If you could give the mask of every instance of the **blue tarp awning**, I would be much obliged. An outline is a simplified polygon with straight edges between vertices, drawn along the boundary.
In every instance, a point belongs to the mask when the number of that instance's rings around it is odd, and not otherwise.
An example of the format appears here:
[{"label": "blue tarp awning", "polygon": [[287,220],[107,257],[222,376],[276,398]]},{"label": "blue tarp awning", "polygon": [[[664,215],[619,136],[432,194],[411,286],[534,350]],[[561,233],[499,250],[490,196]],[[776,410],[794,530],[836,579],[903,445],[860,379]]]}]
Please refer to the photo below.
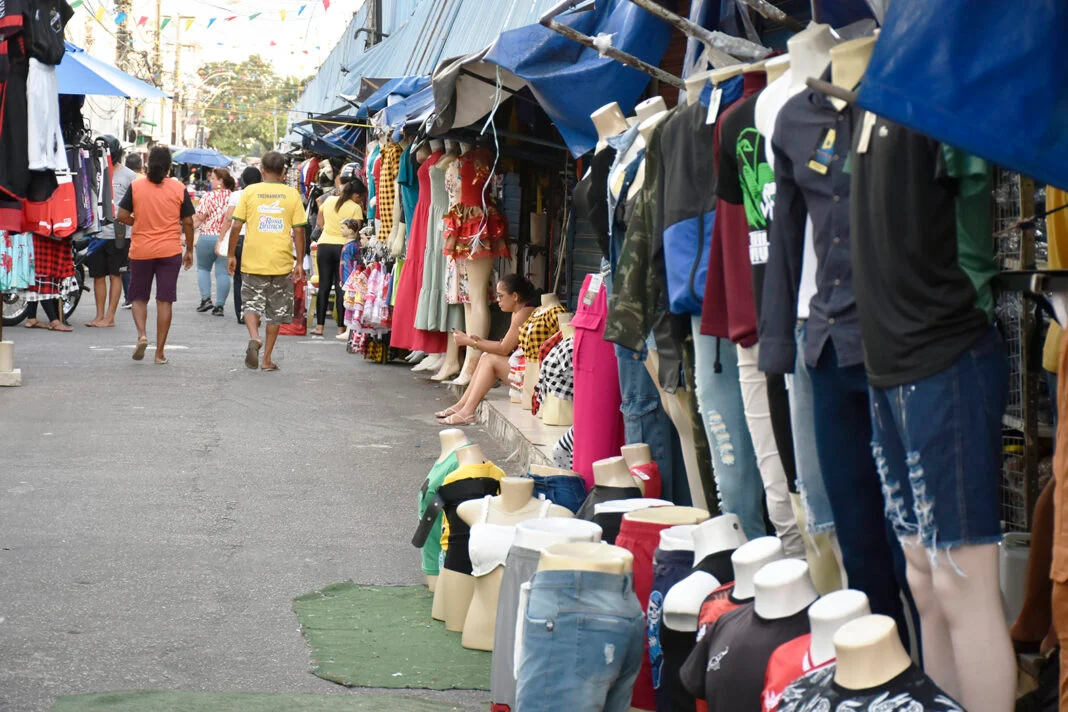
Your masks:
[{"label": "blue tarp awning", "polygon": [[1068,24],[1068,3],[1056,0],[1027,4],[1025,12],[1016,3],[912,0],[894,0],[889,7],[860,91],[858,104],[874,113],[1043,182],[1068,189],[1068,86],[1063,69],[1068,65],[1068,46],[1063,36]]},{"label": "blue tarp awning", "polygon": [[428,86],[416,93],[411,95],[400,101],[386,107],[376,120],[392,129],[398,129],[410,123],[419,123],[426,120],[434,110],[434,102],[433,89],[429,84],[428,77]]},{"label": "blue tarp awning", "polygon": [[101,60],[91,56],[84,50],[70,42],[65,42],[66,52],[62,61],[56,68],[56,75],[59,93],[67,95],[96,95],[151,99],[164,98],[168,95],[151,85]]},{"label": "blue tarp awning", "polygon": [[391,96],[406,98],[424,89],[430,85],[430,78],[426,76],[410,76],[391,79],[384,84],[375,92],[368,97],[360,106],[356,113],[357,118],[367,118],[387,107]]},{"label": "blue tarp awning", "polygon": [[362,133],[362,128],[355,126],[340,126],[321,137],[322,141],[342,152],[349,155],[357,155],[358,151],[356,147],[358,140]]},{"label": "blue tarp awning", "polygon": [[[596,145],[597,137],[590,116],[596,109],[615,100],[626,113],[631,111],[650,80],[648,75],[599,55],[597,51],[574,42],[539,24],[535,24],[502,33],[486,54],[484,61],[499,66],[524,81],[556,126],[574,156],[584,154]],[[556,20],[590,36],[610,34],[613,46],[654,65],[658,65],[670,40],[672,27],[627,0],[597,0],[592,9],[560,15]]]}]

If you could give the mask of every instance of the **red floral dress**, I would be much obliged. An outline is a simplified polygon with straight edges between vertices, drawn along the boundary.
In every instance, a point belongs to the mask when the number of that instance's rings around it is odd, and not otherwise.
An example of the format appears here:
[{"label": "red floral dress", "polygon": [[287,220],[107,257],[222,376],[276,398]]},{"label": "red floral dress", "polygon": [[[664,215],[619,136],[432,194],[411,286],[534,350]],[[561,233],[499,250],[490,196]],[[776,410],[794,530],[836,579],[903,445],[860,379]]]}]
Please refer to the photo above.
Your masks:
[{"label": "red floral dress", "polygon": [[460,184],[460,198],[458,203],[450,208],[443,218],[444,234],[444,255],[458,259],[474,259],[492,257],[510,257],[507,223],[490,197],[484,194],[493,161],[493,154],[485,148],[475,148],[457,159]]}]

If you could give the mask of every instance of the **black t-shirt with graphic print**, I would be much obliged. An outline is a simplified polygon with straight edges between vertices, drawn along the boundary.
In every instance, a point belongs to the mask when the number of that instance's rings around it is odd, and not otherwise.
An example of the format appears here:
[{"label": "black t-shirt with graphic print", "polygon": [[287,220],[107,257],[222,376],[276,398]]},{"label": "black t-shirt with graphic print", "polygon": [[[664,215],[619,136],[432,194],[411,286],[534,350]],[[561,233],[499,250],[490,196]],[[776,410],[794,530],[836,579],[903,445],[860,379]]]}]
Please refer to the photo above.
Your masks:
[{"label": "black t-shirt with graphic print", "polygon": [[903,672],[882,685],[864,690],[848,690],[834,682],[835,664],[809,672],[788,686],[779,703],[779,712],[806,712],[810,710],[835,710],[846,709],[857,712],[964,712],[964,708],[940,689],[917,666],[911,665]]},{"label": "black t-shirt with graphic print", "polygon": [[682,668],[680,677],[685,688],[697,698],[706,700],[709,712],[756,712],[760,711],[767,663],[775,649],[784,643],[809,632],[807,609],[784,619],[766,620],[757,615],[753,605],[748,604],[721,616],[701,640]]}]

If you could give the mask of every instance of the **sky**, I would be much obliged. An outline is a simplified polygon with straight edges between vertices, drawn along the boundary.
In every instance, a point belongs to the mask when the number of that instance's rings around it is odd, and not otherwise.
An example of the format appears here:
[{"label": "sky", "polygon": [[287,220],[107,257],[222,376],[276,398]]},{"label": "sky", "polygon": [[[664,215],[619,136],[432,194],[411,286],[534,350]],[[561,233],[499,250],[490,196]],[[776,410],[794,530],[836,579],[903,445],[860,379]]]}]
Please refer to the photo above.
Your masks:
[{"label": "sky", "polygon": [[[165,54],[173,57],[173,48],[179,36],[183,45],[196,44],[196,50],[187,49],[183,55],[183,72],[194,69],[193,56],[199,64],[215,61],[239,62],[251,55],[258,54],[271,62],[277,74],[303,78],[314,73],[344,32],[354,12],[363,5],[364,0],[160,0],[163,18],[172,18],[162,31]],[[117,17],[113,0],[82,0],[68,26],[75,25],[74,40],[78,41],[90,30],[97,44],[111,44]],[[133,0],[131,13],[125,22],[134,32],[137,49],[151,48],[156,14],[156,0]],[[139,25],[141,18],[147,18],[143,25]]]}]

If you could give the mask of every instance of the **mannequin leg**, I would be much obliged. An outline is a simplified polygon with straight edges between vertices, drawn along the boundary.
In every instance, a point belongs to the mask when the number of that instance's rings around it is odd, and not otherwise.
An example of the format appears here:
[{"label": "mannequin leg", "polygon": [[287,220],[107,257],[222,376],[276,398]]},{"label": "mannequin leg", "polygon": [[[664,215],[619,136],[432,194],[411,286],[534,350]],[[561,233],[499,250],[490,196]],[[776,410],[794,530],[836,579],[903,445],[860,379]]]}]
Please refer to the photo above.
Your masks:
[{"label": "mannequin leg", "polygon": [[[488,299],[489,281],[493,265],[492,258],[468,259],[466,265],[468,278],[469,304],[465,305],[466,333],[484,338],[489,336],[490,323],[489,304]],[[452,383],[465,386],[472,378],[479,351],[468,346],[462,372]]]},{"label": "mannequin leg", "polygon": [[1049,575],[1052,563],[1052,550],[1054,534],[1054,504],[1055,478],[1051,478],[1037,500],[1034,511],[1031,545],[1028,561],[1024,601],[1020,614],[1011,629],[1011,637],[1015,644],[1039,644],[1050,631],[1052,616],[1051,598],[1053,585]]},{"label": "mannequin leg", "polygon": [[683,410],[681,405],[674,395],[664,392],[659,385],[658,371],[659,357],[656,351],[650,350],[645,362],[645,366],[653,383],[659,392],[663,409],[673,424],[679,437],[687,483],[690,494],[691,501],[699,507],[705,499],[699,475],[699,467],[696,450],[694,433],[690,425],[688,416]]},{"label": "mannequin leg", "polygon": [[921,646],[923,651],[925,672],[948,694],[960,701],[961,682],[957,674],[958,667],[951,640],[950,627],[937,596],[930,559],[926,550],[915,536],[901,540],[906,560],[906,571],[908,582],[921,622]]},{"label": "mannequin leg", "polygon": [[[1004,712],[1013,708],[1015,696],[1016,666],[1010,640],[1004,622],[998,576],[998,546],[994,543],[939,550],[933,572],[933,589],[949,629],[960,690],[951,693],[969,712]],[[922,624],[925,644],[927,640],[927,621],[925,617]],[[931,657],[925,647],[925,660],[930,661]]]},{"label": "mannequin leg", "polygon": [[459,348],[451,332],[450,331],[447,342],[447,350],[444,358],[437,372],[431,379],[432,381],[441,382],[451,378],[459,373],[460,368],[459,359]]},{"label": "mannequin leg", "polygon": [[431,354],[423,358],[412,368],[412,372],[431,371],[436,372],[440,366],[444,357],[444,354]]}]

